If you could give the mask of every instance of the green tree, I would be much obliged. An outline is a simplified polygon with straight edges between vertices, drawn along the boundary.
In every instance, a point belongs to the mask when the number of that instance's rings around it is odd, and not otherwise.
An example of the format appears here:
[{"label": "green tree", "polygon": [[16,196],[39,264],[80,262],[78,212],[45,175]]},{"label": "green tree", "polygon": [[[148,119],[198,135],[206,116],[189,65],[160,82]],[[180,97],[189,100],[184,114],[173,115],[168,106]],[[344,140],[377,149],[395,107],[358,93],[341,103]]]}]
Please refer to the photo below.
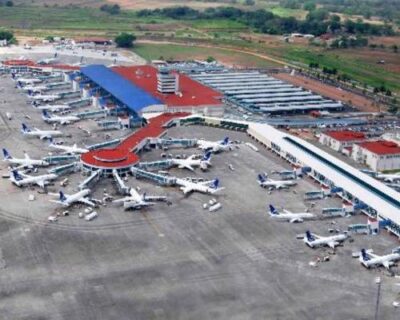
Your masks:
[{"label": "green tree", "polygon": [[128,33],[122,33],[117,36],[116,36],[114,40],[117,46],[118,47],[125,48],[129,48],[133,47],[133,44],[136,39],[136,36],[132,34]]}]

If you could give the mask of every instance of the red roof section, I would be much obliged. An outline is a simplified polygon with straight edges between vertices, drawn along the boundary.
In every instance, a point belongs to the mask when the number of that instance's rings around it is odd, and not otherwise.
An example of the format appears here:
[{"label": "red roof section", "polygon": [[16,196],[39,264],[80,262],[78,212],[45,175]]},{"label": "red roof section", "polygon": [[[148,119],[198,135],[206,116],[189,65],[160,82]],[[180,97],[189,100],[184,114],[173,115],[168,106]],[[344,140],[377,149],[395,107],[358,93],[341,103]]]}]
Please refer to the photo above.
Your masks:
[{"label": "red roof section", "polygon": [[165,113],[149,120],[148,125],[138,130],[121,142],[118,146],[113,149],[101,149],[90,151],[81,155],[81,161],[90,166],[98,168],[124,168],[132,166],[140,160],[138,156],[133,153],[133,149],[146,138],[158,138],[165,130],[164,125],[173,119],[188,116],[190,113]]},{"label": "red roof section", "polygon": [[9,66],[35,66],[35,62],[33,60],[23,59],[18,59],[16,60],[9,60],[3,61],[3,64]]},{"label": "red roof section", "polygon": [[395,142],[383,140],[380,140],[376,141],[372,141],[364,142],[359,144],[362,148],[366,149],[373,153],[380,155],[385,155],[400,154],[400,146],[395,143]]},{"label": "red roof section", "polygon": [[345,142],[346,141],[354,141],[365,140],[366,138],[365,134],[361,132],[356,132],[348,130],[345,130],[341,131],[328,131],[324,132],[324,134],[336,140]]},{"label": "red roof section", "polygon": [[155,67],[146,65],[146,66],[114,67],[113,70],[136,85],[160,100],[169,107],[183,107],[204,106],[208,105],[213,106],[218,105],[218,106],[222,105],[221,101],[222,95],[218,92],[194,80],[183,74],[179,74],[179,89],[182,94],[182,97],[174,94],[163,94],[157,91],[157,75],[158,71]]},{"label": "red roof section", "polygon": [[23,59],[21,60],[7,60],[3,62],[4,65],[11,66],[23,66],[41,68],[52,68],[62,70],[79,70],[80,68],[79,66],[75,66],[64,64],[45,64],[47,65],[37,64],[35,61],[27,59]]}]

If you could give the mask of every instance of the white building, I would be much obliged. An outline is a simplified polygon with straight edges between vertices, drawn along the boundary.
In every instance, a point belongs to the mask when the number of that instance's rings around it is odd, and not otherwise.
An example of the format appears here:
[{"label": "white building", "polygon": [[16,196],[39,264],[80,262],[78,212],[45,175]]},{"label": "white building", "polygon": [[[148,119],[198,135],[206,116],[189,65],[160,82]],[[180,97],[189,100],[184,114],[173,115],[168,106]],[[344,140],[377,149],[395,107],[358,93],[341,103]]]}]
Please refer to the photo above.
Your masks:
[{"label": "white building", "polygon": [[320,134],[319,142],[322,144],[327,146],[338,152],[343,152],[345,148],[352,147],[354,143],[362,142],[366,140],[365,134],[361,132],[357,132],[346,130],[340,131],[327,131]]},{"label": "white building", "polygon": [[352,154],[352,158],[358,162],[365,164],[370,168],[375,171],[398,170],[400,169],[400,146],[392,141],[380,140],[378,141],[368,141],[353,145]]}]

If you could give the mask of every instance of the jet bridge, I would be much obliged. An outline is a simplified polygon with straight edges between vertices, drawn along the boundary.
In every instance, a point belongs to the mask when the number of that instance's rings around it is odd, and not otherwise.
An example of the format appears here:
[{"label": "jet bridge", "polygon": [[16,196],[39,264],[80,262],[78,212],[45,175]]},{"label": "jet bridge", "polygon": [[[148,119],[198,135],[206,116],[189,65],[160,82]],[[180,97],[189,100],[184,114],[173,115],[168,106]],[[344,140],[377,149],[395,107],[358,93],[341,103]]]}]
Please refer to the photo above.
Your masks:
[{"label": "jet bridge", "polygon": [[50,164],[54,164],[71,161],[75,161],[79,160],[79,156],[77,155],[55,155],[53,156],[49,156],[42,159]]},{"label": "jet bridge", "polygon": [[93,110],[89,111],[78,113],[75,115],[81,119],[88,119],[102,117],[106,117],[107,115],[107,111],[103,110]]},{"label": "jet bridge", "polygon": [[79,167],[78,162],[74,162],[74,163],[64,165],[53,168],[47,171],[51,174],[53,174],[62,175],[67,174],[78,171]]},{"label": "jet bridge", "polygon": [[89,177],[85,179],[82,183],[79,184],[78,189],[81,190],[88,188],[88,187],[98,181],[103,171],[102,169],[98,169],[97,171],[93,171]]},{"label": "jet bridge", "polygon": [[129,194],[129,189],[131,189],[127,186],[126,186],[124,182],[118,173],[116,169],[113,169],[112,173],[118,188],[119,193],[123,195],[125,195]]},{"label": "jet bridge", "polygon": [[122,128],[121,123],[117,120],[109,120],[105,121],[100,121],[97,123],[102,129],[107,130],[111,130],[120,129]]},{"label": "jet bridge", "polygon": [[66,92],[58,93],[58,94],[62,100],[63,99],[76,98],[80,97],[80,92],[74,91],[70,91]]},{"label": "jet bridge", "polygon": [[137,178],[143,178],[151,180],[161,185],[167,186],[171,186],[176,184],[177,179],[174,177],[167,176],[159,174],[153,173],[140,169],[136,167],[132,167],[131,170],[132,174]]},{"label": "jet bridge", "polygon": [[65,88],[71,87],[71,84],[67,82],[56,82],[54,83],[47,83],[45,84],[48,90],[58,89],[66,87]]},{"label": "jet bridge", "polygon": [[157,145],[163,147],[167,147],[174,146],[188,148],[196,146],[197,142],[197,139],[157,139],[155,143]]},{"label": "jet bridge", "polygon": [[68,104],[71,108],[75,108],[87,106],[91,104],[91,99],[89,98],[85,98],[87,99],[81,99],[75,100],[71,102],[68,103]]},{"label": "jet bridge", "polygon": [[160,170],[164,170],[172,167],[173,165],[172,160],[168,159],[164,160],[162,160],[150,162],[141,162],[136,165],[137,168],[142,169],[147,171]]},{"label": "jet bridge", "polygon": [[120,138],[116,138],[118,139],[115,139],[107,141],[92,145],[87,147],[87,149],[92,150],[94,150],[99,149],[104,147],[108,147],[112,145],[119,144],[122,139]]}]

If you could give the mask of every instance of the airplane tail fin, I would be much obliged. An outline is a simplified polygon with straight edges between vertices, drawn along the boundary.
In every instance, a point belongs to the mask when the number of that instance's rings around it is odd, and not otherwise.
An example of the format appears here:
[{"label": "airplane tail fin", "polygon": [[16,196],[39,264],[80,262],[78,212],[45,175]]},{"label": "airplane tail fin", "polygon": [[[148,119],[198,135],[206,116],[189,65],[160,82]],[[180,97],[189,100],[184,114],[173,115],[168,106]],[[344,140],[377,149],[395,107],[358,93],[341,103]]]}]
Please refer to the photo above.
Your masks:
[{"label": "airplane tail fin", "polygon": [[3,150],[2,148],[4,160],[12,159],[12,157],[9,153],[4,147]]},{"label": "airplane tail fin", "polygon": [[307,230],[305,234],[306,235],[306,239],[309,241],[313,241],[314,239],[314,238],[311,233],[311,232]]},{"label": "airplane tail fin", "polygon": [[26,124],[22,123],[22,132],[25,133],[32,131],[27,127],[27,125]]},{"label": "airplane tail fin", "polygon": [[261,183],[265,182],[266,180],[264,175],[262,174],[258,174],[258,181]]},{"label": "airplane tail fin", "polygon": [[17,170],[12,170],[12,174],[15,181],[19,181],[23,179],[22,178],[19,174]]},{"label": "airplane tail fin", "polygon": [[59,199],[62,203],[63,202],[67,199],[62,191],[60,191],[59,194]]},{"label": "airplane tail fin", "polygon": [[54,145],[54,141],[52,137],[49,137],[48,142],[49,140],[49,146],[53,146]]},{"label": "airplane tail fin", "polygon": [[278,215],[279,213],[274,206],[270,204],[269,207],[269,211],[271,215]]},{"label": "airplane tail fin", "polygon": [[219,180],[217,177],[216,179],[214,179],[210,186],[210,188],[214,189],[218,189],[219,185],[220,185]]},{"label": "airplane tail fin", "polygon": [[201,161],[206,162],[210,161],[211,159],[211,152],[209,151],[207,152],[203,155],[203,156]]},{"label": "airplane tail fin", "polygon": [[222,143],[222,145],[228,145],[229,141],[229,137],[225,137]]},{"label": "airplane tail fin", "polygon": [[42,113],[42,118],[45,119],[45,120],[50,118],[50,117],[46,110],[43,110]]},{"label": "airplane tail fin", "polygon": [[366,261],[370,259],[369,258],[365,249],[361,249],[361,253],[360,251],[361,254],[360,259],[361,257],[362,261]]}]

